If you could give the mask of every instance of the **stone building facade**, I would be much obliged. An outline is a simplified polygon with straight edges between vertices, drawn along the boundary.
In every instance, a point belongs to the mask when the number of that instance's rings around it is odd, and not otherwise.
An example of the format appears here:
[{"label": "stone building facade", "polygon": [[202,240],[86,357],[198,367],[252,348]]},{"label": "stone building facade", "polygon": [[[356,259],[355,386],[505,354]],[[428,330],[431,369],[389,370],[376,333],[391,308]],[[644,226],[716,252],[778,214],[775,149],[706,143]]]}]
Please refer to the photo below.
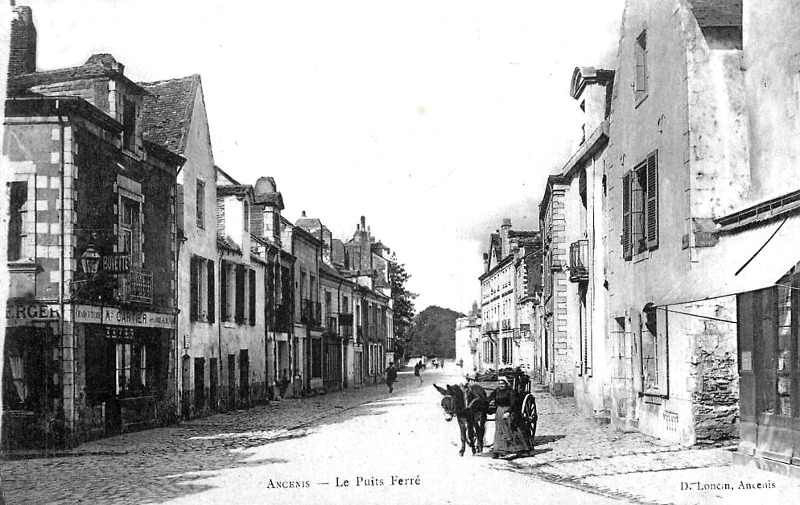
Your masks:
[{"label": "stone building facade", "polygon": [[[6,110],[6,131],[3,147],[10,173],[11,223],[7,242],[11,290],[7,310],[3,424],[5,448],[25,444],[58,446],[173,420],[175,411],[175,307],[176,173],[186,160],[143,138],[141,112],[145,90],[124,76],[124,67],[110,55],[93,55],[84,65],[66,69],[10,75]],[[14,56],[33,59],[25,69],[35,68],[35,54]],[[36,37],[32,24],[28,35]]]}]

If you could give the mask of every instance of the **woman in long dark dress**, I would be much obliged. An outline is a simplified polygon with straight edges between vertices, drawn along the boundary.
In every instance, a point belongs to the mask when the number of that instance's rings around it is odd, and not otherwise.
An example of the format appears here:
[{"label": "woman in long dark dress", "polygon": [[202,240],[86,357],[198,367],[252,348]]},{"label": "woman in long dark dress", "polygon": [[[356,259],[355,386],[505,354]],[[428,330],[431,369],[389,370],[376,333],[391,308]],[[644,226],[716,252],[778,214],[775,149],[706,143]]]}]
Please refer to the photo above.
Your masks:
[{"label": "woman in long dark dress", "polygon": [[498,387],[490,394],[490,401],[494,400],[496,406],[495,421],[495,431],[492,458],[531,451],[531,447],[519,426],[520,420],[520,411],[519,394],[510,385],[506,377],[500,377]]}]

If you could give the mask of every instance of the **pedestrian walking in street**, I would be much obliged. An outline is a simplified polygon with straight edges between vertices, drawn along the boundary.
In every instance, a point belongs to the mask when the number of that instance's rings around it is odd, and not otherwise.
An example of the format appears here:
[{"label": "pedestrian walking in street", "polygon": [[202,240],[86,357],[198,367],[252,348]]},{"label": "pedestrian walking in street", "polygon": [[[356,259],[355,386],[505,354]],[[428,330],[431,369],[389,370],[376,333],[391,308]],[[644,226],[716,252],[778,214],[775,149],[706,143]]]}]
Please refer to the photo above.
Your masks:
[{"label": "pedestrian walking in street", "polygon": [[393,362],[390,362],[389,367],[385,370],[386,374],[386,383],[389,389],[389,393],[393,393],[394,387],[393,389],[393,385],[397,379],[397,370],[395,367]]},{"label": "pedestrian walking in street", "polygon": [[414,370],[414,375],[419,378],[420,384],[420,386],[423,382],[420,371],[421,367],[421,361],[415,365]]},{"label": "pedestrian walking in street", "polygon": [[522,432],[519,425],[521,419],[519,395],[510,385],[506,377],[500,376],[498,387],[490,394],[490,404],[493,400],[496,406],[495,421],[495,433],[492,454],[492,458],[497,458],[501,456],[515,455],[531,451],[531,447]]}]

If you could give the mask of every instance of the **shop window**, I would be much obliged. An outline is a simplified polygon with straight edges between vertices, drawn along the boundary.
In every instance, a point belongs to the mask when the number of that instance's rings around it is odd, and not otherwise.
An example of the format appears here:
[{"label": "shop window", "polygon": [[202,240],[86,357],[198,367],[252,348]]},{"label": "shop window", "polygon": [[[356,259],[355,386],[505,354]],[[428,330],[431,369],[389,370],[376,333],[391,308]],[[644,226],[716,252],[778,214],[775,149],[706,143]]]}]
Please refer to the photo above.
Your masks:
[{"label": "shop window", "polygon": [[116,393],[121,396],[142,394],[146,393],[148,385],[147,363],[147,350],[145,345],[140,343],[116,343]]},{"label": "shop window", "polygon": [[48,389],[55,391],[52,380],[55,370],[48,370],[48,340],[44,332],[39,329],[23,328],[9,329],[5,338],[3,377],[2,383],[3,393],[2,409],[7,410],[20,410],[35,411],[44,407]]},{"label": "shop window", "polygon": [[14,261],[22,258],[23,240],[23,227],[28,191],[27,182],[11,182],[9,185],[9,216],[8,231],[7,252],[9,261]]}]

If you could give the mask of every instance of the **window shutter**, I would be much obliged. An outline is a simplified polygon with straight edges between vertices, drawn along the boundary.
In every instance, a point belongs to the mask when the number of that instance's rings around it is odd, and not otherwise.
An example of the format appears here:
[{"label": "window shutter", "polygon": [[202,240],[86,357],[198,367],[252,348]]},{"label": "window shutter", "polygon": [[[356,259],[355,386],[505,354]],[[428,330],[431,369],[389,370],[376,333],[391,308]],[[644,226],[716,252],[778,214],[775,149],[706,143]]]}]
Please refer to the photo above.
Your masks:
[{"label": "window shutter", "polygon": [[197,321],[199,317],[199,301],[198,297],[199,287],[199,261],[193,257],[190,264],[190,321]]},{"label": "window shutter", "polygon": [[647,177],[646,200],[646,221],[647,225],[646,234],[647,248],[651,249],[658,246],[658,188],[657,151],[649,156],[647,160]]},{"label": "window shutter", "polygon": [[625,260],[632,260],[632,255],[631,226],[631,201],[630,197],[631,175],[632,175],[630,171],[623,176],[622,191],[623,192],[622,199],[622,238],[623,256]]},{"label": "window shutter", "polygon": [[213,260],[207,260],[207,283],[208,287],[207,292],[207,320],[210,324],[215,322],[216,295],[215,292],[215,264]]},{"label": "window shutter", "polygon": [[253,327],[256,323],[256,274],[255,270],[251,269],[249,271],[249,324]]},{"label": "window shutter", "polygon": [[245,317],[244,311],[245,281],[245,270],[244,265],[238,264],[236,266],[235,289],[235,322],[238,324],[243,324]]},{"label": "window shutter", "polygon": [[222,261],[220,271],[220,301],[221,321],[230,321],[230,313],[227,301],[228,299],[228,282],[227,278],[228,270],[226,262]]}]

